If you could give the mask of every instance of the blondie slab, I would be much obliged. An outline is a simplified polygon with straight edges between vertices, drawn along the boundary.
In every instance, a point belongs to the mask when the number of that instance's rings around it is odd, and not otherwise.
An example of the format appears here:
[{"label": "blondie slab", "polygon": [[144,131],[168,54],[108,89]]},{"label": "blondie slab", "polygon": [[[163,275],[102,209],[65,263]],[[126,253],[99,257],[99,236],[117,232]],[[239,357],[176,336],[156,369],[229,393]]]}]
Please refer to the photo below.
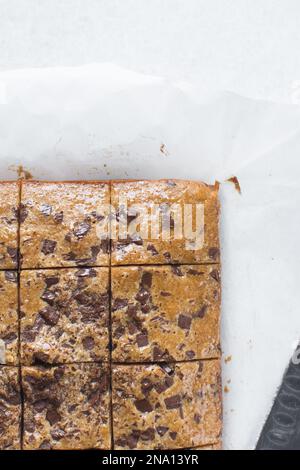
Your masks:
[{"label": "blondie slab", "polygon": [[0,364],[18,365],[18,328],[19,330],[18,321],[18,276],[16,271],[0,271]]},{"label": "blondie slab", "polygon": [[99,226],[105,225],[109,217],[107,211],[110,200],[109,183],[87,182],[63,182],[59,183],[41,182],[23,182],[22,191],[20,217],[21,224],[20,235],[22,268],[66,267],[75,266],[101,266],[109,264],[109,244],[108,239],[102,239],[99,235]]},{"label": "blondie slab", "polygon": [[22,381],[24,393],[24,449],[109,449],[111,441],[109,415],[108,366],[93,364],[79,364],[47,368],[37,367],[22,367]]},{"label": "blondie slab", "polygon": [[163,266],[113,267],[111,276],[112,292],[112,328],[113,346],[112,359],[116,362],[130,362],[165,361],[216,358],[220,356],[219,322],[220,318],[220,274],[219,267],[212,265],[192,265],[188,266]]},{"label": "blondie slab", "polygon": [[200,362],[196,361],[169,365],[127,365],[114,366],[112,371],[114,442],[116,449],[167,449],[186,448],[209,444],[218,441],[221,431],[221,394],[220,361],[214,360]]},{"label": "blondie slab", "polygon": [[[122,235],[122,239],[115,237],[113,230],[112,259],[112,265],[145,264],[171,264],[216,263],[220,260],[218,229],[219,210],[218,191],[217,185],[209,186],[200,182],[172,180],[147,181],[136,181],[112,182],[111,197],[112,206],[115,210],[116,226],[116,235],[128,224],[132,231],[126,236]],[[203,220],[201,216],[201,207],[196,218],[196,204],[203,208]],[[165,228],[166,219],[170,229],[169,233]],[[141,209],[132,207],[137,204],[142,205]],[[146,227],[146,236],[140,229]],[[148,224],[145,218],[145,212],[149,217]],[[188,232],[189,225],[195,233]],[[161,220],[158,224],[159,219],[157,209],[161,215]],[[173,211],[169,211],[171,205],[174,204]],[[193,211],[189,216],[189,209]]]},{"label": "blondie slab", "polygon": [[0,182],[0,269],[16,269],[18,262],[18,216],[19,194],[19,184],[16,182]]},{"label": "blondie slab", "polygon": [[21,271],[21,359],[23,364],[46,363],[65,363],[109,360],[109,335],[108,331],[109,309],[109,268],[97,268],[31,270]]},{"label": "blondie slab", "polygon": [[21,398],[19,380],[19,371],[17,367],[0,366],[0,450],[16,450],[20,449],[20,433],[21,411]]}]

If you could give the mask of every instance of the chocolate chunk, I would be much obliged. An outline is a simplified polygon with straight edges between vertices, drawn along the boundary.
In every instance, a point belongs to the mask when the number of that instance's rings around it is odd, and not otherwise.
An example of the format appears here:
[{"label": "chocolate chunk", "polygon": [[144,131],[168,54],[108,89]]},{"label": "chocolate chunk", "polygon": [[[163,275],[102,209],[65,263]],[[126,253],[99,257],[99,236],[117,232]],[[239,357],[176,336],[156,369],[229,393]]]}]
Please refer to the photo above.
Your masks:
[{"label": "chocolate chunk", "polygon": [[44,450],[49,450],[51,449],[51,445],[49,441],[45,440],[40,444],[39,449]]},{"label": "chocolate chunk", "polygon": [[207,305],[203,305],[197,312],[193,314],[193,317],[196,318],[204,318],[205,315],[208,308],[208,306]]},{"label": "chocolate chunk", "polygon": [[161,360],[165,354],[165,352],[161,350],[158,346],[155,345],[153,348],[153,360],[156,361]]},{"label": "chocolate chunk", "polygon": [[51,409],[47,411],[46,416],[47,421],[51,424],[49,425],[53,425],[55,424],[61,420],[61,417],[59,413],[55,409]]},{"label": "chocolate chunk", "polygon": [[144,395],[148,395],[153,388],[153,385],[150,379],[148,378],[144,378],[141,382],[141,390]]},{"label": "chocolate chunk", "polygon": [[148,301],[150,297],[150,294],[143,286],[138,293],[136,295],[135,299],[139,302],[143,304],[144,304]]},{"label": "chocolate chunk", "polygon": [[148,345],[148,335],[146,334],[141,334],[143,333],[136,335],[136,340],[139,348],[144,347]]},{"label": "chocolate chunk", "polygon": [[189,330],[191,326],[192,318],[189,316],[182,314],[181,313],[178,317],[178,326],[183,329]]},{"label": "chocolate chunk", "polygon": [[191,350],[190,351],[186,351],[186,354],[185,352],[187,359],[191,359],[190,360],[194,358],[195,356],[195,352]]},{"label": "chocolate chunk", "polygon": [[[92,246],[91,248],[92,260],[95,261],[97,257],[101,250],[101,246]],[[102,242],[106,242],[106,240],[102,240],[101,243],[102,245]]]},{"label": "chocolate chunk", "polygon": [[86,222],[82,222],[80,223],[76,223],[74,228],[73,231],[74,235],[79,239],[81,239],[85,236],[87,235],[91,228],[91,227],[90,223]]},{"label": "chocolate chunk", "polygon": [[127,446],[129,449],[133,449],[137,447],[137,445],[140,435],[140,431],[138,430],[133,430],[130,436],[127,437],[127,439],[124,444],[123,447]]},{"label": "chocolate chunk", "polygon": [[220,252],[218,248],[214,247],[210,247],[212,248],[209,248],[208,253],[209,258],[214,259],[212,260],[217,260],[219,256]]},{"label": "chocolate chunk", "polygon": [[174,382],[173,377],[169,376],[167,376],[164,381],[160,382],[158,382],[154,385],[156,392],[160,394],[162,393],[172,386]]},{"label": "chocolate chunk", "polygon": [[12,332],[10,333],[9,333],[4,336],[2,336],[2,338],[6,344],[10,344],[12,342],[17,338],[17,334],[13,332]]},{"label": "chocolate chunk", "polygon": [[129,305],[127,309],[127,315],[133,318],[135,318],[137,316],[137,312],[138,310],[136,306],[134,305]]},{"label": "chocolate chunk", "polygon": [[152,273],[150,272],[145,272],[142,274],[141,285],[144,289],[150,289],[152,285]]},{"label": "chocolate chunk", "polygon": [[65,254],[63,254],[63,259],[66,261],[75,261],[76,259],[76,255],[73,251],[69,252]]},{"label": "chocolate chunk", "polygon": [[54,377],[56,381],[59,381],[64,375],[64,368],[62,367],[57,367],[54,371]]},{"label": "chocolate chunk", "polygon": [[194,421],[198,424],[200,424],[201,420],[201,416],[197,413],[195,413],[194,416]]},{"label": "chocolate chunk", "polygon": [[56,441],[58,441],[65,437],[65,433],[62,429],[59,429],[51,431],[51,437]]},{"label": "chocolate chunk", "polygon": [[163,252],[163,255],[168,262],[172,261],[171,260],[171,256],[169,252],[165,252],[164,254]]},{"label": "chocolate chunk", "polygon": [[168,427],[164,426],[158,426],[156,429],[156,430],[160,437],[164,436],[169,429]]},{"label": "chocolate chunk", "polygon": [[128,329],[129,333],[130,334],[132,335],[138,332],[140,328],[140,324],[133,320],[132,321],[128,321],[127,324]]},{"label": "chocolate chunk", "polygon": [[5,274],[5,279],[9,282],[16,283],[18,279],[18,276],[16,272],[10,271],[6,271]]},{"label": "chocolate chunk", "polygon": [[125,332],[125,328],[123,326],[119,326],[115,329],[114,334],[114,338],[118,339],[122,337],[123,336]]},{"label": "chocolate chunk", "polygon": [[210,272],[210,275],[215,281],[220,282],[220,275],[218,270],[214,270]]},{"label": "chocolate chunk", "polygon": [[51,326],[55,326],[58,322],[60,317],[59,313],[53,308],[50,306],[48,306],[46,307],[38,313],[43,319],[46,324]]},{"label": "chocolate chunk", "polygon": [[151,251],[153,257],[154,256],[155,256],[159,254],[157,250],[153,244],[148,244],[147,249],[149,251]]},{"label": "chocolate chunk", "polygon": [[48,408],[49,404],[50,403],[46,400],[42,399],[34,402],[32,406],[33,406],[34,410],[39,413]]},{"label": "chocolate chunk", "polygon": [[8,254],[15,263],[17,263],[18,257],[18,250],[16,248],[8,247],[7,248],[7,252]]},{"label": "chocolate chunk", "polygon": [[50,290],[45,290],[41,296],[41,299],[46,302],[50,305],[53,305],[54,303],[55,297],[56,297],[54,292]]},{"label": "chocolate chunk", "polygon": [[175,409],[180,407],[181,405],[181,399],[180,395],[173,395],[175,396],[168,397],[164,399],[165,404],[167,409]]},{"label": "chocolate chunk", "polygon": [[58,242],[51,240],[47,240],[47,239],[43,241],[41,251],[43,253],[46,255],[51,254],[55,251],[57,243]]},{"label": "chocolate chunk", "polygon": [[173,295],[172,294],[168,292],[162,291],[160,293],[161,296],[166,297]]},{"label": "chocolate chunk", "polygon": [[194,269],[188,269],[187,273],[194,276],[202,275],[205,273],[202,271],[198,271]]},{"label": "chocolate chunk", "polygon": [[55,222],[59,224],[63,222],[64,216],[64,214],[62,210],[61,212],[59,212],[53,215],[53,218]]},{"label": "chocolate chunk", "polygon": [[114,301],[112,308],[112,311],[115,311],[124,308],[128,306],[128,300],[126,299],[116,298]]},{"label": "chocolate chunk", "polygon": [[23,204],[21,204],[20,207],[20,223],[24,223],[26,219],[28,216],[28,211],[25,205]]},{"label": "chocolate chunk", "polygon": [[40,352],[35,352],[33,355],[33,363],[36,365],[43,365],[48,364],[49,358],[49,357],[46,353]]},{"label": "chocolate chunk", "polygon": [[87,350],[91,350],[93,349],[95,345],[95,341],[94,340],[91,336],[86,336],[88,337],[83,338],[82,343],[85,349]]},{"label": "chocolate chunk", "polygon": [[44,279],[45,285],[46,283],[47,288],[51,288],[50,287],[59,283],[59,278],[56,276],[49,276]]},{"label": "chocolate chunk", "polygon": [[44,215],[46,216],[50,216],[52,212],[52,206],[47,204],[43,204],[40,208],[40,212]]},{"label": "chocolate chunk", "polygon": [[181,270],[179,266],[173,265],[171,267],[173,273],[176,275],[181,277],[184,276],[184,275]]},{"label": "chocolate chunk", "polygon": [[105,239],[102,239],[100,244],[100,248],[103,254],[104,253],[109,253],[110,247],[110,242],[109,240],[104,238]]},{"label": "chocolate chunk", "polygon": [[149,401],[145,399],[140,399],[142,400],[136,400],[134,403],[136,407],[140,412],[145,413],[153,411],[153,408]]},{"label": "chocolate chunk", "polygon": [[154,428],[147,428],[147,429],[141,432],[140,436],[141,440],[147,441],[151,441],[154,440],[155,436],[155,432]]},{"label": "chocolate chunk", "polygon": [[84,268],[86,269],[81,269],[77,271],[76,271],[75,275],[80,278],[88,277],[89,278],[97,277],[97,273],[95,269],[91,268]]},{"label": "chocolate chunk", "polygon": [[29,433],[33,433],[35,430],[35,422],[33,420],[25,419],[24,420],[24,430],[28,432]]},{"label": "chocolate chunk", "polygon": [[167,364],[160,364],[161,369],[165,370],[163,371],[165,372],[169,375],[173,375],[175,371],[174,368],[174,366],[171,366]]},{"label": "chocolate chunk", "polygon": [[169,434],[172,440],[175,440],[177,436],[177,432],[170,432]]}]

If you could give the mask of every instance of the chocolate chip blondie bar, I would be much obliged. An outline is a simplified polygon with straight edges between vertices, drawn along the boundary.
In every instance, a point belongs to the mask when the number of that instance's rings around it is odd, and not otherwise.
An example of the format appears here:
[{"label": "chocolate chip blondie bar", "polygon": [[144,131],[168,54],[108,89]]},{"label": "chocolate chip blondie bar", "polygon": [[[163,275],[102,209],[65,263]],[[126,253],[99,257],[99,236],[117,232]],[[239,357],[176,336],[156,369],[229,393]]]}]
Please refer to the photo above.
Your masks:
[{"label": "chocolate chip blondie bar", "polygon": [[38,367],[22,367],[22,384],[24,392],[24,449],[110,449],[109,380],[107,365],[91,364],[73,364],[48,368]]},{"label": "chocolate chip blondie bar", "polygon": [[107,238],[99,239],[97,232],[98,223],[108,221],[109,216],[106,212],[110,202],[109,184],[101,182],[65,182],[61,183],[35,182],[25,181],[22,186],[22,195],[20,215],[20,239],[21,261],[23,268],[35,268],[83,266],[109,266],[109,243]]},{"label": "chocolate chip blondie bar", "polygon": [[107,267],[99,268],[31,270],[22,271],[20,287],[21,309],[21,359],[23,364],[47,363],[45,364],[80,362],[109,361],[109,332],[108,328],[109,316],[109,271]]},{"label": "chocolate chip blondie bar", "polygon": [[16,367],[12,367],[0,365],[0,450],[17,450],[21,448],[21,397],[19,377],[19,369]]},{"label": "chocolate chip blondie bar", "polygon": [[184,448],[205,445],[218,440],[221,432],[221,390],[220,367],[219,361],[198,361],[164,365],[126,365],[114,366],[112,372],[113,387],[114,431],[116,449],[169,449]]},{"label": "chocolate chip blondie bar", "polygon": [[173,266],[160,266],[112,267],[111,276],[112,304],[112,330],[113,348],[112,357],[115,362],[154,362],[196,359],[220,358],[219,329],[220,285],[220,275],[218,267],[209,265],[193,265]]},{"label": "chocolate chip blondie bar", "polygon": [[19,182],[0,182],[0,258],[0,269],[17,269],[18,263],[18,220],[19,198]]},{"label": "chocolate chip blondie bar", "polygon": [[0,271],[0,364],[17,365],[18,361],[18,333],[19,329],[18,318],[18,275],[16,271]]},{"label": "chocolate chip blondie bar", "polygon": [[[112,182],[111,193],[112,208],[117,208],[116,221],[116,231],[120,232],[125,221],[131,226],[132,230],[124,240],[120,238],[112,242],[111,265],[158,264],[181,264],[218,263],[220,259],[218,227],[219,215],[218,185],[210,186],[199,182],[175,180],[160,180],[158,181],[134,181]],[[135,232],[135,225],[141,225],[148,237],[142,237]],[[193,211],[197,222],[194,226],[182,222],[191,220]]]}]

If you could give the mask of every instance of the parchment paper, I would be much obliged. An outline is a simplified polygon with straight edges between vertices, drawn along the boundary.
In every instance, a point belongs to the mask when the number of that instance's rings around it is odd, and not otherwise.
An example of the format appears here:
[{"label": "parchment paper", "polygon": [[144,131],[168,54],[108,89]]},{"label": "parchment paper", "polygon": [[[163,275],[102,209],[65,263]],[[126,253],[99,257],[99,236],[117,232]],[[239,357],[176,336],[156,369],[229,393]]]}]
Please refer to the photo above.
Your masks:
[{"label": "parchment paper", "polygon": [[222,318],[223,377],[224,385],[224,441],[226,449],[252,449],[255,444],[288,361],[300,337],[299,239],[300,235],[300,107],[255,101],[225,92],[206,95],[199,85],[172,82],[156,77],[148,77],[107,64],[66,69],[21,70],[0,73],[0,179],[15,179],[17,165],[22,165],[37,178],[50,179],[168,178],[177,177],[221,182],[236,174],[243,194],[238,193],[232,183],[224,183],[221,187],[222,218],[221,223],[223,295]]}]

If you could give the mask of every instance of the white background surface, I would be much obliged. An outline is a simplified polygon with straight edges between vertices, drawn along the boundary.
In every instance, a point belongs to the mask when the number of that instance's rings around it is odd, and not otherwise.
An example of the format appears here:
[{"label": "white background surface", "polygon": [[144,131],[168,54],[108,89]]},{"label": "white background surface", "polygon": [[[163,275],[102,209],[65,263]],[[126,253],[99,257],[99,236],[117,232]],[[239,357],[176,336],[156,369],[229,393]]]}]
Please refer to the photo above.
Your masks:
[{"label": "white background surface", "polygon": [[0,0],[0,69],[33,66],[77,65],[93,62],[113,62],[141,72],[185,80],[196,80],[205,87],[234,91],[250,97],[289,102],[300,101],[300,0]]}]

